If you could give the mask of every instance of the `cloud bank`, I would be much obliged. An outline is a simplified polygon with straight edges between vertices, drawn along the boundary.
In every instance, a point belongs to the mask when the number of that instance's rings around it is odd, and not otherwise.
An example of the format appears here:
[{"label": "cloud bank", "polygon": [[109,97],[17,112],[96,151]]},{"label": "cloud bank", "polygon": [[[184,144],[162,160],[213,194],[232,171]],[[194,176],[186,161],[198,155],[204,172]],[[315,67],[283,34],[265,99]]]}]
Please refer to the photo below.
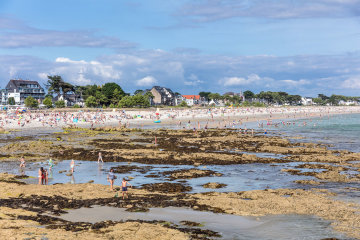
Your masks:
[{"label": "cloud bank", "polygon": [[128,93],[140,88],[147,88],[156,85],[169,87],[184,94],[195,94],[201,91],[209,91],[223,93],[227,91],[243,91],[248,89],[256,92],[261,91],[287,91],[292,94],[317,95],[318,93],[331,94],[359,95],[360,83],[360,53],[356,52],[350,54],[336,55],[317,55],[282,57],[270,56],[229,56],[194,54],[187,54],[157,50],[141,50],[126,54],[117,54],[102,56],[91,61],[77,60],[64,57],[59,57],[52,61],[29,56],[0,56],[0,70],[1,88],[5,85],[10,78],[17,77],[32,79],[45,83],[47,76],[57,74],[63,76],[64,80],[76,85],[93,84],[103,84],[107,82],[118,82]]}]

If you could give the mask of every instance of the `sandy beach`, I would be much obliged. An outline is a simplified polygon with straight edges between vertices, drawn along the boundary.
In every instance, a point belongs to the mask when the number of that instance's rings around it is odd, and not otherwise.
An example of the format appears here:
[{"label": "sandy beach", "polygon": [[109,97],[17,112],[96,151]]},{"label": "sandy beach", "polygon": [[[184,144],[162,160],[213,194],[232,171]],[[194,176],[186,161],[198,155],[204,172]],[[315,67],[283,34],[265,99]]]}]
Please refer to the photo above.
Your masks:
[{"label": "sandy beach", "polygon": [[257,122],[263,121],[270,122],[277,119],[281,119],[285,121],[303,118],[322,117],[324,118],[336,114],[348,114],[360,112],[360,107],[356,106],[324,107],[319,107],[315,106],[307,107],[302,106],[300,107],[279,107],[257,108],[252,107],[246,108],[217,108],[185,109],[176,109],[122,110],[120,109],[92,111],[82,110],[67,110],[55,109],[45,110],[37,112],[16,110],[0,113],[0,126],[5,129],[48,128],[52,128],[57,129],[70,126],[75,127],[91,127],[110,126],[117,127],[121,126],[134,127],[138,127],[152,125],[175,125],[179,128],[187,127],[188,129],[210,127],[228,127],[234,125],[252,121]]}]

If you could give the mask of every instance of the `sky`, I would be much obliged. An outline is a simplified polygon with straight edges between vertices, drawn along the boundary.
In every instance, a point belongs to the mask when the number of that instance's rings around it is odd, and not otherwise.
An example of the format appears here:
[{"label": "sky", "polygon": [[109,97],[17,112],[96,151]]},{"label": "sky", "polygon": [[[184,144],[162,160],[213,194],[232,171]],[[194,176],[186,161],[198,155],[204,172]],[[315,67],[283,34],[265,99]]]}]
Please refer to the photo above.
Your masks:
[{"label": "sky", "polygon": [[10,79],[21,79],[38,80],[44,87],[48,75],[60,75],[66,81],[76,85],[96,84],[101,85],[107,82],[116,82],[129,94],[138,89],[147,89],[157,85],[171,88],[175,92],[186,94],[197,94],[201,91],[217,92],[222,94],[229,91],[236,92],[250,90],[256,93],[263,91],[285,91],[289,93],[315,97],[320,93],[328,95],[339,94],[350,96],[360,96],[360,0],[74,0],[0,0],[0,88],[4,88]]}]

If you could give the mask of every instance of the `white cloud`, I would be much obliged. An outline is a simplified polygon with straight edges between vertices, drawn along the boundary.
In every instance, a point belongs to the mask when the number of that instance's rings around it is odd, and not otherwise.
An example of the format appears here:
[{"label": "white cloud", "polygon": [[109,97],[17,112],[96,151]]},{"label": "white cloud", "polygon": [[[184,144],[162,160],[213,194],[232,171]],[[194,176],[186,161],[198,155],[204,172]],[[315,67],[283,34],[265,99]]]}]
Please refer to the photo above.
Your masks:
[{"label": "white cloud", "polygon": [[144,87],[151,86],[157,83],[157,81],[154,77],[150,76],[147,76],[143,78],[136,81],[136,85],[139,86]]},{"label": "white cloud", "polygon": [[272,80],[274,79],[268,78],[262,78],[260,77],[256,74],[250,74],[247,78],[239,77],[226,77],[220,80],[219,83],[224,85],[225,86],[239,86],[244,85],[257,84],[261,82],[273,81]]},{"label": "white cloud", "polygon": [[[64,56],[60,56],[52,61],[30,56],[18,56],[0,55],[0,87],[4,87],[11,77],[21,77],[27,79],[33,79],[45,83],[48,75],[61,75],[65,81],[75,84],[95,84],[100,85],[106,82],[116,82],[126,91],[131,92],[142,86],[158,85],[168,87],[178,92],[194,94],[200,91],[209,91],[222,93],[233,90],[234,86],[238,86],[244,90],[249,89],[255,92],[264,91],[285,91],[291,94],[299,94],[304,93],[310,96],[320,93],[329,94],[336,93],[346,95],[358,95],[358,81],[356,76],[360,76],[360,53],[337,55],[308,55],[283,57],[269,56],[232,56],[189,54],[148,50],[141,50],[126,54],[105,55],[96,59],[86,60],[74,59]],[[297,63],[290,67],[288,65],[289,60]],[[345,73],[340,69],[348,69]],[[312,67],[317,64],[317,68]]]},{"label": "white cloud", "polygon": [[35,28],[28,26],[19,20],[1,17],[0,18],[0,28],[8,30],[8,31],[0,31],[0,48],[26,48],[39,46],[40,47],[69,47],[67,46],[75,47],[98,48],[128,49],[136,48],[136,43],[127,42],[115,37],[103,36],[96,36],[94,31],[61,31],[42,29]]},{"label": "white cloud", "polygon": [[205,82],[201,80],[194,74],[192,74],[188,77],[188,81],[185,81],[184,84],[188,86],[197,86]]},{"label": "white cloud", "polygon": [[279,80],[282,82],[287,85],[289,85],[293,87],[298,87],[304,85],[310,84],[310,81],[303,79],[297,81],[295,80]]},{"label": "white cloud", "polygon": [[200,0],[198,1],[189,1],[176,11],[175,15],[185,22],[183,25],[189,24],[189,22],[198,23],[216,21],[224,19],[240,17],[253,17],[282,19],[291,18],[317,18],[328,17],[333,18],[359,16],[358,8],[360,4],[360,0],[277,0]]},{"label": "white cloud", "polygon": [[360,89],[360,75],[358,76],[354,76],[350,77],[344,81],[341,85],[341,87],[348,89]]}]

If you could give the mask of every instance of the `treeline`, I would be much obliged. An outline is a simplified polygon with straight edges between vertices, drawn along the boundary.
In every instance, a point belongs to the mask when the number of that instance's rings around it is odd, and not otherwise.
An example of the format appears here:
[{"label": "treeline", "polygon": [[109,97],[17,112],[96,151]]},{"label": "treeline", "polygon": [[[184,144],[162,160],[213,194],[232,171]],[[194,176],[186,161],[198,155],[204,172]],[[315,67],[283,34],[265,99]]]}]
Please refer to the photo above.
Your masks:
[{"label": "treeline", "polygon": [[[117,107],[121,108],[126,107],[150,107],[150,99],[153,98],[152,94],[150,93],[143,94],[139,93],[131,97],[130,94],[124,92],[122,88],[116,83],[107,83],[101,86],[94,84],[95,85],[77,86],[73,85],[64,81],[60,76],[57,75],[53,76],[48,76],[48,81],[46,86],[48,90],[48,94],[45,99],[43,103],[48,107],[53,107],[52,99],[55,94],[58,100],[62,96],[65,100],[68,93],[72,93],[75,97],[78,96],[84,100],[87,107],[108,107],[113,108]],[[64,107],[65,105],[64,100],[59,100],[54,103],[56,107]]]},{"label": "treeline", "polygon": [[317,104],[318,105],[340,105],[338,104],[342,101],[346,102],[349,101],[359,101],[360,99],[360,97],[352,97],[340,95],[336,95],[334,94],[329,97],[323,94],[318,94],[318,97],[313,99],[313,102]]},{"label": "treeline", "polygon": [[199,95],[204,98],[210,100],[220,100],[224,101],[228,103],[236,104],[240,104],[243,102],[258,102],[258,100],[263,100],[265,103],[270,104],[281,104],[288,103],[293,105],[295,104],[299,104],[301,101],[301,96],[299,95],[291,95],[285,92],[276,92],[266,91],[268,92],[261,91],[260,93],[256,94],[249,90],[248,90],[243,93],[243,99],[241,96],[235,95],[231,95],[227,94],[221,95],[218,93],[204,92],[200,92]]}]

